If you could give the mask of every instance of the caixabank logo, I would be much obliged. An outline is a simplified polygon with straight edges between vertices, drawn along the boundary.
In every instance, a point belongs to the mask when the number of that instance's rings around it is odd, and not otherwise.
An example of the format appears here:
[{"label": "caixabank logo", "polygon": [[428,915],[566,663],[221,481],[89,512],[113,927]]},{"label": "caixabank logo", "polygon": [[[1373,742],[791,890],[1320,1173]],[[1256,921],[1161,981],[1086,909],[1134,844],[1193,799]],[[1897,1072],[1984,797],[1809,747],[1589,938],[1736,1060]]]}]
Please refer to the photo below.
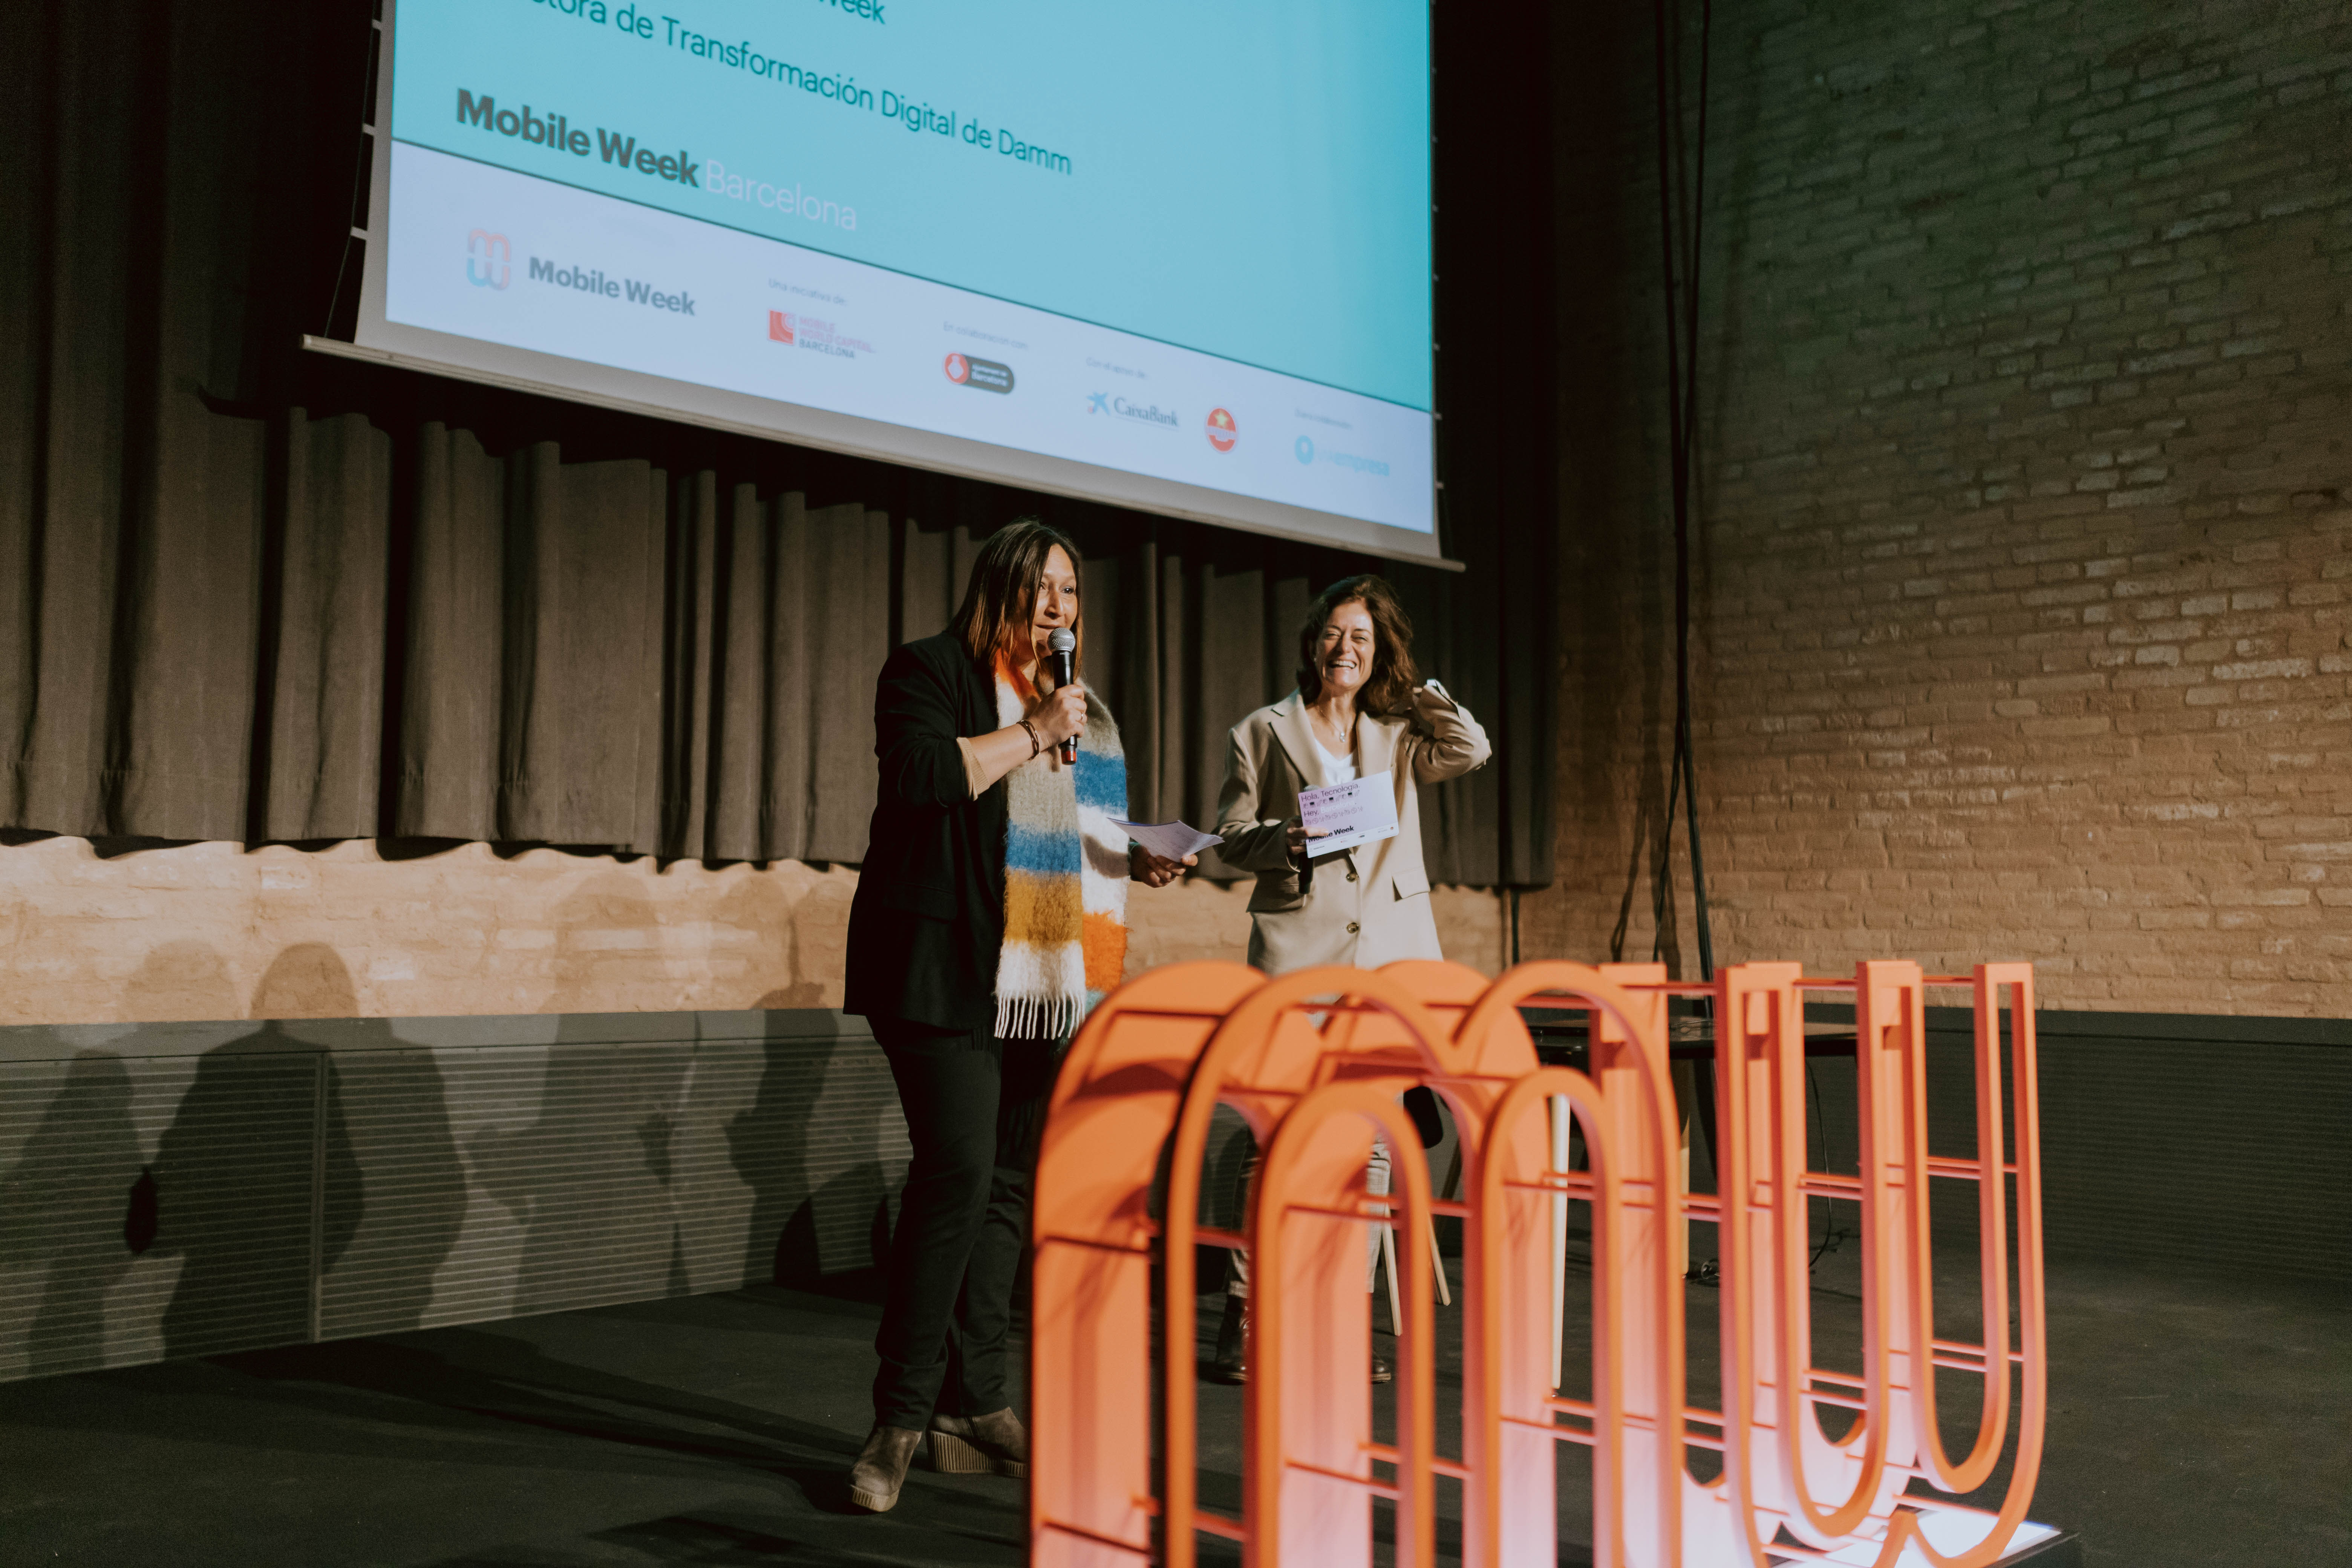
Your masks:
[{"label": "caixabank logo", "polygon": [[501,290],[507,289],[510,281],[512,247],[508,237],[477,227],[468,234],[467,244],[467,278],[472,285]]},{"label": "caixabank logo", "polygon": [[1120,420],[1166,430],[1177,429],[1181,422],[1176,410],[1161,408],[1157,403],[1137,403],[1122,395],[1104,391],[1087,394],[1088,416],[1103,414]]},{"label": "caixabank logo", "polygon": [[1205,422],[1205,434],[1212,447],[1221,453],[1231,452],[1238,440],[1238,427],[1234,416],[1226,409],[1221,406],[1211,409]]}]

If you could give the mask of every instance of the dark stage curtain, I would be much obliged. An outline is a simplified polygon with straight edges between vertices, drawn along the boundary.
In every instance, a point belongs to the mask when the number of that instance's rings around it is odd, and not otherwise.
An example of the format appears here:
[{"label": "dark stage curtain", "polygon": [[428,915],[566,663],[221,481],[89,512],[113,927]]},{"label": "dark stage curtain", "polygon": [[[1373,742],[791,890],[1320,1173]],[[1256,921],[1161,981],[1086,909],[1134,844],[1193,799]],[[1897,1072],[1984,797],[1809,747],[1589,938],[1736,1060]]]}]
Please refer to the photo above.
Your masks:
[{"label": "dark stage curtain", "polygon": [[[1013,516],[1040,511],[1087,548],[1088,669],[1122,720],[1138,815],[1204,821],[1213,811],[1228,726],[1290,688],[1297,616],[1322,582],[1377,564],[1358,557],[305,353],[299,337],[348,327],[364,243],[350,237],[364,153],[370,26],[365,5],[116,4],[0,5],[0,830],[158,839],[545,842],[708,860],[858,860],[873,799],[871,682],[891,643],[943,627],[979,540]],[[1494,565],[1470,576],[1391,565],[1419,626],[1419,654],[1496,732],[1505,763],[1424,797],[1432,876],[1453,882],[1535,884],[1549,878],[1547,704],[1511,697],[1507,667],[1549,656],[1511,644]]]}]

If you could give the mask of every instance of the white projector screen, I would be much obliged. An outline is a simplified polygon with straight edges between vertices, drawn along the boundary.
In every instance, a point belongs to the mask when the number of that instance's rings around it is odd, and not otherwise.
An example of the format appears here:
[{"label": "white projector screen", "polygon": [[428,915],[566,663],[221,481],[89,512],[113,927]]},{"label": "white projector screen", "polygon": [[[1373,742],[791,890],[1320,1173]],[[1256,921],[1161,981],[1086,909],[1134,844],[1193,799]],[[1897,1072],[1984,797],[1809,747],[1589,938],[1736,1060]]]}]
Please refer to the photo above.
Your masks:
[{"label": "white projector screen", "polygon": [[356,343],[311,346],[893,461],[1403,558],[1435,559],[1428,0],[1192,0],[1179,5],[1051,0],[403,0],[384,7],[365,277]]}]

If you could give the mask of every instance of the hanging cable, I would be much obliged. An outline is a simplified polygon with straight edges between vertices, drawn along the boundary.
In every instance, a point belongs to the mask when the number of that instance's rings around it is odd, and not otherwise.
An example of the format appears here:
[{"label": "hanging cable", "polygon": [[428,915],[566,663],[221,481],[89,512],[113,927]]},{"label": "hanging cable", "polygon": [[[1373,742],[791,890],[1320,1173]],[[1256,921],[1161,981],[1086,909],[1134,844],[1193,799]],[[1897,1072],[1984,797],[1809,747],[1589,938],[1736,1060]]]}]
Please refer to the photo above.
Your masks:
[{"label": "hanging cable", "polygon": [[[1711,0],[1701,0],[1696,131],[1687,220],[1681,223],[1683,168],[1675,135],[1682,123],[1679,13],[1670,29],[1666,0],[1652,0],[1655,26],[1658,162],[1663,298],[1665,309],[1669,439],[1675,535],[1675,707],[1673,756],[1654,888],[1654,963],[1664,952],[1667,923],[1676,800],[1685,814],[1697,950],[1702,980],[1714,981],[1715,964],[1699,819],[1693,741],[1691,674],[1692,519],[1697,397],[1697,329],[1706,134]],[[1713,1076],[1702,1070],[1693,1075],[1695,1106],[1712,1163],[1718,1152]],[[1706,1286],[1719,1283],[1719,1259],[1693,1264],[1686,1278]],[[1712,1014],[1712,1002],[1700,1003],[1701,1016]]]},{"label": "hanging cable", "polygon": [[[1679,26],[1670,29],[1666,0],[1653,0],[1656,39],[1658,173],[1668,375],[1669,436],[1675,531],[1676,699],[1674,749],[1654,898],[1654,958],[1663,951],[1676,801],[1685,814],[1701,978],[1712,981],[1715,965],[1698,815],[1692,736],[1690,658],[1692,493],[1696,413],[1697,319],[1706,135],[1711,0],[1702,0],[1696,135],[1687,222],[1679,222],[1681,165],[1672,129],[1680,120]],[[1687,241],[1678,242],[1678,230],[1687,228]]]}]

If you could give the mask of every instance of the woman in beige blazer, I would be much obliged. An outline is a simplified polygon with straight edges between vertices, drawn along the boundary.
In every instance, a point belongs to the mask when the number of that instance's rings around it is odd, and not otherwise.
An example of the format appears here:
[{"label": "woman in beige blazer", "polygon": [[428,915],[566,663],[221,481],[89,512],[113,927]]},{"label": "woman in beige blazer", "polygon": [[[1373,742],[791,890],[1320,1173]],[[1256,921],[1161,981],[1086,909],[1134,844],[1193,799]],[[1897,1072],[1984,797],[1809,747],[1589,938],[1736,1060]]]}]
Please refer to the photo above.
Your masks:
[{"label": "woman in beige blazer", "polygon": [[[1400,958],[1443,958],[1421,849],[1417,787],[1465,774],[1489,758],[1489,743],[1478,723],[1435,680],[1419,681],[1411,655],[1411,624],[1384,580],[1365,574],[1334,584],[1310,605],[1300,630],[1298,689],[1234,727],[1219,806],[1220,858],[1255,874],[1249,963],[1272,975],[1326,963],[1373,968]],[[1391,774],[1400,831],[1391,837],[1318,858],[1299,819],[1300,791],[1385,773]],[[1246,1381],[1247,1255],[1228,1253],[1227,1301],[1207,1376],[1223,1384]],[[1370,1192],[1388,1191],[1389,1152],[1376,1144],[1367,1183]],[[1373,1382],[1389,1382],[1391,1367],[1375,1354],[1369,1372]],[[1243,1168],[1244,1188],[1253,1177],[1255,1156]]]},{"label": "woman in beige blazer", "polygon": [[[1399,958],[1442,958],[1422,853],[1417,786],[1459,777],[1488,760],[1490,745],[1480,725],[1434,679],[1420,682],[1411,656],[1411,623],[1384,579],[1363,574],[1334,584],[1311,605],[1300,630],[1298,689],[1234,726],[1218,812],[1219,855],[1229,866],[1255,873],[1249,963],[1273,975],[1323,963],[1376,967]],[[1398,834],[1337,854],[1317,858],[1298,818],[1301,790],[1388,773],[1396,796]]]}]

